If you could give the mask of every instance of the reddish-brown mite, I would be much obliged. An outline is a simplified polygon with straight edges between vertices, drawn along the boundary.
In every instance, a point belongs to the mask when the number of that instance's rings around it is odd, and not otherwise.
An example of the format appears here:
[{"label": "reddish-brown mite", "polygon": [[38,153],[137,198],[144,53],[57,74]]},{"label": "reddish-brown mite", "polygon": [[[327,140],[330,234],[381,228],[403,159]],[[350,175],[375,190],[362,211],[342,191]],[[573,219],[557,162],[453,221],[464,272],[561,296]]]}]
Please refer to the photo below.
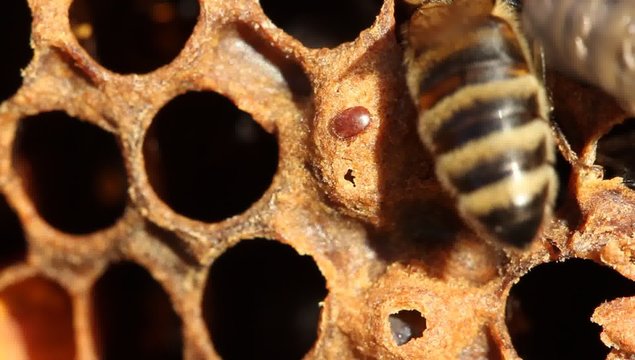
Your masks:
[{"label": "reddish-brown mite", "polygon": [[356,106],[345,109],[336,115],[336,116],[331,119],[330,126],[331,131],[337,138],[344,139],[356,136],[363,132],[370,123],[370,112],[364,107],[360,106]]}]

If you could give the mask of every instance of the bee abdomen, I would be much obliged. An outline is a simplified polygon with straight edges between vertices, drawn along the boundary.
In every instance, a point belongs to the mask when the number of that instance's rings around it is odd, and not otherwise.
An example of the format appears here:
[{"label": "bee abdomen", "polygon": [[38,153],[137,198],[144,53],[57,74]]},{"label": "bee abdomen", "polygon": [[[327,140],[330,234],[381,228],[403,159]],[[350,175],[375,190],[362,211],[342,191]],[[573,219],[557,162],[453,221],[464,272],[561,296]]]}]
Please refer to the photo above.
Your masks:
[{"label": "bee abdomen", "polygon": [[[491,235],[496,238],[514,246],[521,247],[531,242],[535,236],[545,216],[545,211],[550,207],[550,194],[554,190],[549,188],[550,184],[548,183],[541,187],[537,192],[533,193],[531,198],[526,202],[516,205],[512,203],[506,207],[494,209],[488,213],[476,216],[476,220],[483,224],[484,228],[488,230]],[[545,168],[546,172],[553,169]]]},{"label": "bee abdomen", "polygon": [[426,70],[427,75],[420,79],[418,90],[420,95],[419,102],[420,108],[425,109],[431,108],[442,99],[455,93],[465,86],[513,78],[527,74],[529,70],[521,49],[508,24],[497,18],[490,16],[480,27],[482,35],[473,41],[445,56]]},{"label": "bee abdomen", "polygon": [[523,173],[519,177],[509,176],[498,182],[469,193],[458,195],[458,207],[464,218],[476,228],[482,234],[510,245],[521,247],[531,242],[535,237],[544,219],[550,213],[557,182],[553,166],[546,164],[527,172]]},{"label": "bee abdomen", "polygon": [[549,149],[552,145],[547,136],[549,128],[544,121],[537,119],[522,126],[493,133],[471,141],[442,154],[437,154],[437,172],[440,179],[456,193],[466,193],[475,191],[510,176],[517,178],[529,171],[545,164],[551,164],[553,160],[553,152]]},{"label": "bee abdomen", "polygon": [[[453,142],[445,142],[446,146],[438,149],[436,165],[437,176],[447,189],[456,195],[459,209],[464,218],[483,233],[500,241],[518,246],[528,243],[533,239],[549,210],[555,189],[556,180],[553,168],[554,156],[549,126],[545,121],[537,117],[532,117],[535,109],[525,108],[525,111],[511,112],[499,111],[506,117],[498,117],[492,107],[479,105],[462,113],[469,113],[483,122],[490,131],[475,128],[472,133],[464,135]],[[491,104],[510,104],[506,101],[496,101]],[[505,119],[509,119],[511,123],[506,123]],[[433,144],[437,140],[433,135]],[[489,122],[500,124],[495,126]]]},{"label": "bee abdomen", "polygon": [[418,65],[425,65],[418,78],[411,78],[410,89],[419,108],[419,132],[423,141],[436,158],[437,176],[446,189],[456,197],[458,210],[466,221],[484,237],[518,247],[524,246],[535,238],[545,218],[550,215],[557,186],[557,180],[553,166],[555,156],[551,130],[546,120],[546,96],[539,82],[532,73],[522,46],[510,25],[501,19],[489,15],[471,31],[479,34],[467,40],[456,39],[457,44],[450,50],[444,47],[423,49],[412,53],[421,55],[410,63],[415,75]]},{"label": "bee abdomen", "polygon": [[536,112],[536,103],[534,98],[529,99],[509,98],[504,97],[487,102],[483,102],[471,107],[456,112],[441,122],[439,127],[431,136],[435,152],[441,154],[463,145],[468,142],[490,134],[523,125],[535,119],[539,116]]},{"label": "bee abdomen", "polygon": [[452,185],[461,193],[468,193],[479,189],[510,176],[518,176],[524,173],[540,166],[545,163],[547,151],[546,147],[546,143],[543,139],[534,149],[512,149],[506,152],[499,154],[492,159],[487,159],[476,165],[465,173],[454,177],[451,180]]}]

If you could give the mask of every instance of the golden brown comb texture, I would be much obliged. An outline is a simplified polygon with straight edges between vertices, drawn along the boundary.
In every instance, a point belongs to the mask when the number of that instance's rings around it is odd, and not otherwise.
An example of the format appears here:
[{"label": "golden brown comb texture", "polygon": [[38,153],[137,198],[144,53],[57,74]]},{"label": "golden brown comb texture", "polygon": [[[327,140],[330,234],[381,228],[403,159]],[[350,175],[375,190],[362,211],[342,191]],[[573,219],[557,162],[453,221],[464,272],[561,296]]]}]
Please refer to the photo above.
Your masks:
[{"label": "golden brown comb texture", "polygon": [[[376,3],[376,18],[355,37],[338,42],[318,33],[301,40],[289,34],[305,25],[301,20],[287,33],[272,14],[286,9],[286,2],[261,7],[258,1],[200,0],[198,20],[190,18],[191,32],[161,26],[174,20],[176,2],[134,1],[135,6],[150,8],[156,31],[185,35],[186,42],[170,58],[174,40],[155,55],[161,62],[124,68],[127,54],[103,55],[96,22],[90,22],[88,0],[30,0],[32,59],[10,70],[24,66],[21,84],[0,97],[0,191],[7,204],[0,204],[0,319],[0,359],[81,359],[138,357],[157,359],[237,359],[275,354],[280,358],[337,359],[489,359],[540,358],[539,350],[551,346],[524,340],[543,326],[528,307],[523,285],[537,266],[565,266],[557,262],[572,258],[592,260],[618,280],[622,289],[585,287],[583,292],[598,301],[579,320],[589,324],[593,309],[604,300],[626,297],[598,307],[592,319],[604,328],[600,339],[613,348],[609,358],[635,356],[632,318],[635,272],[635,193],[618,177],[604,179],[596,161],[596,144],[627,117],[611,99],[595,89],[553,73],[547,76],[555,117],[580,160],[577,164],[562,163],[562,190],[554,219],[527,251],[503,251],[482,241],[463,226],[434,176],[432,164],[415,132],[415,111],[406,90],[399,27],[393,0]],[[292,295],[311,299],[297,318],[308,337],[289,352],[276,353],[293,341],[280,335],[278,345],[253,338],[274,339],[278,323],[294,318],[270,316],[262,320],[237,315],[292,311],[285,301]],[[596,267],[591,261],[580,261],[556,288]],[[270,281],[244,290],[235,290],[251,278]],[[251,309],[265,303],[250,298],[270,295],[271,309]],[[323,4],[327,13],[338,13],[339,2]],[[294,282],[299,295],[283,291]],[[556,321],[567,306],[553,310]]]}]

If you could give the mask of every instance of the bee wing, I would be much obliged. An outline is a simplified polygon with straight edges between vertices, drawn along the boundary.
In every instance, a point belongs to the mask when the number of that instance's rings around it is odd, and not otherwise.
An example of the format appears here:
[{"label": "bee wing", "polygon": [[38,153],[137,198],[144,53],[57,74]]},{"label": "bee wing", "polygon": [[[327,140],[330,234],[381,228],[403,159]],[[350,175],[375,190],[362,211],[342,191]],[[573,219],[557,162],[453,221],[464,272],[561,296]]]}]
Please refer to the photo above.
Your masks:
[{"label": "bee wing", "polygon": [[587,81],[599,87],[616,98],[625,110],[635,114],[635,1],[628,0],[599,1],[595,0],[535,0],[524,2],[522,26],[528,36],[544,46],[546,58],[549,66]]}]

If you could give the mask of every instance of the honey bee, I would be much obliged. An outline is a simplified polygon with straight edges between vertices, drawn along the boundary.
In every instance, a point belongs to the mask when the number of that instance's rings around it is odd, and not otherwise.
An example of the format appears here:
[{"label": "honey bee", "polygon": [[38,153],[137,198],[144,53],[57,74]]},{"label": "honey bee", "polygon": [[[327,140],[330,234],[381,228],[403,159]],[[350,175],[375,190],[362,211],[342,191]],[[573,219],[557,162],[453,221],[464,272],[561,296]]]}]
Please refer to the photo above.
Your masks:
[{"label": "honey bee", "polygon": [[547,63],[554,68],[576,76],[596,85],[619,100],[625,110],[635,114],[635,0],[532,0],[525,3],[523,8],[522,25],[528,36],[540,43],[544,50]]},{"label": "honey bee", "polygon": [[537,237],[544,223],[551,215],[558,184],[554,169],[555,155],[553,135],[548,120],[549,105],[545,89],[536,75],[529,48],[520,30],[515,11],[509,4],[500,0],[423,0],[405,27],[407,80],[409,91],[418,109],[418,133],[423,143],[435,158],[436,175],[443,187],[455,198],[458,211],[466,223],[481,237],[500,244],[523,248]]}]

